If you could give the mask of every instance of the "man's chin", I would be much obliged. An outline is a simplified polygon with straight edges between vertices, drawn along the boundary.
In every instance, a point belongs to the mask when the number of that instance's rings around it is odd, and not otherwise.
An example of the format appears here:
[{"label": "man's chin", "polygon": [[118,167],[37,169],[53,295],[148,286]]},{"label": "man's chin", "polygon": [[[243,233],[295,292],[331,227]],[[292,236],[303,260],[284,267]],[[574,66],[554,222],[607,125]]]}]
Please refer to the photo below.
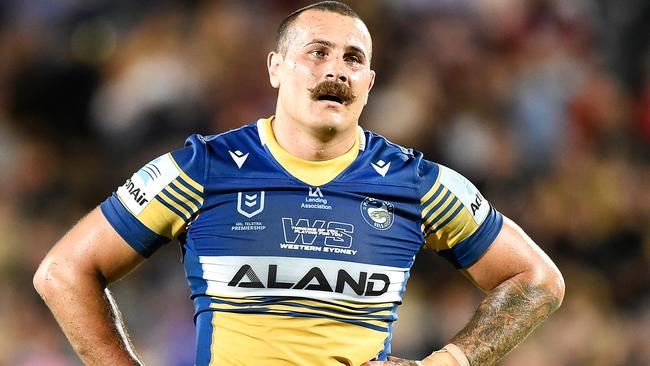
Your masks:
[{"label": "man's chin", "polygon": [[355,122],[346,111],[338,110],[327,109],[320,111],[314,115],[314,120],[320,127],[325,128],[339,130],[344,129]]},{"label": "man's chin", "polygon": [[322,103],[317,102],[311,104],[310,108],[301,110],[296,118],[300,124],[322,131],[329,131],[329,133],[346,130],[356,125],[359,117],[355,115],[354,111],[346,106],[342,108],[330,108],[324,107]]}]

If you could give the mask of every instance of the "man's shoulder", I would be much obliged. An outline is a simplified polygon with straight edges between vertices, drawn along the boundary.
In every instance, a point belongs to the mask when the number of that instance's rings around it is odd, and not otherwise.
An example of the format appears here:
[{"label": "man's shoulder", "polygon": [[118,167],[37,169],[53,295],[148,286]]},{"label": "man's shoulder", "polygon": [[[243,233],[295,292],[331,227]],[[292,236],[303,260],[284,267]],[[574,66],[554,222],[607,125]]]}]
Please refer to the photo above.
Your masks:
[{"label": "man's shoulder", "polygon": [[202,151],[205,161],[205,169],[208,176],[230,177],[253,176],[269,171],[269,155],[265,148],[264,132],[260,127],[260,123],[265,119],[261,119],[215,135],[191,135],[186,142],[186,146],[190,146],[195,150]]},{"label": "man's shoulder", "polygon": [[[440,163],[426,159],[422,153],[412,148],[405,147],[395,143],[383,136],[374,132],[368,130],[364,130],[366,150],[372,152],[373,159],[377,159],[377,156],[393,156],[392,160],[396,157],[400,157],[402,160],[410,162],[417,169],[417,173],[420,178],[424,189],[426,189],[438,181],[449,189],[455,192],[474,191],[466,187],[474,186],[463,175],[452,169]],[[385,159],[383,161],[391,161]]]},{"label": "man's shoulder", "polygon": [[233,141],[250,142],[259,142],[259,138],[258,136],[256,122],[251,122],[240,127],[216,134],[210,134],[206,135],[196,134],[190,136],[187,140],[190,141],[195,140],[206,145],[216,145]]},{"label": "man's shoulder", "polygon": [[405,147],[391,141],[387,138],[375,132],[369,130],[363,129],[364,135],[364,142],[363,140],[361,150],[382,150],[389,153],[400,154],[407,158],[415,158],[423,156],[419,151],[414,150],[413,148]]},{"label": "man's shoulder", "polygon": [[223,157],[227,157],[233,154],[237,157],[245,154],[253,150],[259,149],[261,145],[259,135],[257,131],[256,123],[250,123],[240,127],[216,134],[205,135],[199,134],[193,134],[188,137],[185,142],[185,146],[204,151],[207,158],[211,159]]},{"label": "man's shoulder", "polygon": [[386,161],[384,158],[385,157],[391,160],[399,160],[404,162],[405,166],[409,166],[415,168],[420,176],[437,176],[440,164],[426,159],[423,153],[410,147],[406,147],[391,141],[387,138],[375,132],[364,129],[365,146],[361,149],[371,153],[366,155],[376,159],[380,157]]}]

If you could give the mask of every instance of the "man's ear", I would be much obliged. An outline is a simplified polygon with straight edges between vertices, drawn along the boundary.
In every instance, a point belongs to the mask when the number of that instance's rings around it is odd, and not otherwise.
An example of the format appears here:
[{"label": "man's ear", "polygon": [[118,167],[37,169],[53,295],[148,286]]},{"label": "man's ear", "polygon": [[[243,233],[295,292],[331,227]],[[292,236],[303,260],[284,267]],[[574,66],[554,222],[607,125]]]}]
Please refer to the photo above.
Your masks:
[{"label": "man's ear", "polygon": [[268,68],[270,82],[273,88],[280,88],[281,71],[280,67],[283,61],[283,56],[273,51],[268,54],[267,61],[267,70]]}]

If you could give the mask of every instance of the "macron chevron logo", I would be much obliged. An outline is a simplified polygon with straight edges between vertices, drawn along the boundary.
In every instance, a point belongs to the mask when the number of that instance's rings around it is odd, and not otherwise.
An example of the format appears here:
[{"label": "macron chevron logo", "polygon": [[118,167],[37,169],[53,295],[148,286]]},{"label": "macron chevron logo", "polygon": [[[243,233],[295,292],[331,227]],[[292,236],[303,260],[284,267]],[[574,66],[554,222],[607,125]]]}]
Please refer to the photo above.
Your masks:
[{"label": "macron chevron logo", "polygon": [[230,154],[232,158],[237,165],[240,170],[249,155],[249,153],[245,154],[238,150],[234,151],[236,152],[229,151]]},{"label": "macron chevron logo", "polygon": [[382,160],[380,160],[376,163],[371,163],[372,166],[378,174],[380,174],[383,178],[386,175],[390,167],[390,162],[387,163]]}]

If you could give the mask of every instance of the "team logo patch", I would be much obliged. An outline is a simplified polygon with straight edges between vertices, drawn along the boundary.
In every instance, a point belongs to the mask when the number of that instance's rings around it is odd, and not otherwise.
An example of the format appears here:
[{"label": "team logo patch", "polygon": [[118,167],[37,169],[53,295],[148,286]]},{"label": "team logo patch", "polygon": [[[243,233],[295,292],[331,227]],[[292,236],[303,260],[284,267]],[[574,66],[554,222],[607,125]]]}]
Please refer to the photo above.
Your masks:
[{"label": "team logo patch", "polygon": [[386,230],[391,227],[394,221],[394,208],[393,204],[389,202],[367,197],[360,205],[361,214],[365,221],[371,226],[379,230]]},{"label": "team logo patch", "polygon": [[238,194],[237,211],[241,214],[248,218],[251,218],[262,212],[264,208],[265,191],[260,192],[239,192]]}]

